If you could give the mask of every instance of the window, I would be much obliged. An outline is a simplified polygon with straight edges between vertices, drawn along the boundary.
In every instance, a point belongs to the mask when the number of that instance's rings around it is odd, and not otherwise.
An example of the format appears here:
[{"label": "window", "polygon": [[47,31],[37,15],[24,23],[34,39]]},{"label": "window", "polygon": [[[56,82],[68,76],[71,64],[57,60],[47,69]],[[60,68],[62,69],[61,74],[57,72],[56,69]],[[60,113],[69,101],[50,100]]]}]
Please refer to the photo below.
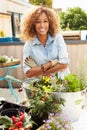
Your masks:
[{"label": "window", "polygon": [[15,37],[19,37],[20,33],[20,23],[22,14],[13,12],[8,12],[11,13],[11,17],[12,29],[12,35]]},{"label": "window", "polygon": [[16,13],[14,13],[14,21],[15,31],[15,35],[17,38],[20,34],[20,19],[21,15]]}]

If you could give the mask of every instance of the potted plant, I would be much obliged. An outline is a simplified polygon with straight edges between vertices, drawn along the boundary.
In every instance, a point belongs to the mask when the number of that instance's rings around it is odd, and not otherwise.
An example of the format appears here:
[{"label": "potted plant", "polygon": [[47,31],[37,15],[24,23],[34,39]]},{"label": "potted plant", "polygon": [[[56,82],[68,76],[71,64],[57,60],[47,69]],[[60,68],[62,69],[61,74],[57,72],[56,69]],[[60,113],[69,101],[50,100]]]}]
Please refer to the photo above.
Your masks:
[{"label": "potted plant", "polygon": [[26,93],[27,95],[29,104],[30,112],[34,120],[37,115],[38,119],[36,117],[36,120],[39,120],[38,123],[41,119],[41,123],[37,125],[39,125],[39,126],[43,124],[43,120],[49,117],[49,113],[55,113],[57,111],[59,112],[61,117],[64,118],[65,115],[69,120],[74,121],[78,120],[81,109],[84,99],[84,95],[86,86],[84,80],[83,80],[76,75],[71,73],[67,76],[65,76],[63,80],[59,79],[58,78],[57,76],[51,77],[49,77],[43,76],[38,79],[32,79],[29,83],[24,86],[24,88],[27,93]]},{"label": "potted plant", "polygon": [[58,79],[57,75],[56,78],[56,83],[55,92],[53,92],[53,94],[56,99],[56,100],[60,98],[58,97],[61,97],[65,99],[65,102],[63,107],[62,105],[62,110],[61,117],[63,118],[65,116],[71,120],[73,123],[73,121],[77,121],[79,119],[80,113],[83,103],[85,95],[86,89],[86,82],[82,77],[75,75],[77,74],[70,73],[69,75],[65,76],[63,80],[62,79]]},{"label": "potted plant", "polygon": [[64,104],[64,101],[61,97],[60,99],[56,101],[56,100],[53,95],[52,93],[54,90],[54,86],[52,82],[52,78],[46,76],[42,76],[42,77],[39,78],[41,79],[33,79],[28,83],[30,84],[26,84],[24,87],[25,92],[26,92],[29,104],[29,109],[30,109],[29,113],[31,114],[32,120],[33,118],[35,123],[36,122],[38,126],[35,126],[35,128],[33,128],[33,130],[37,128],[41,125],[43,124],[43,120],[48,118],[49,113],[53,113],[51,112],[55,113],[57,111],[61,111],[61,104]]},{"label": "potted plant", "polygon": [[[13,116],[12,113],[10,109],[9,113],[10,115],[10,111],[12,116],[7,116],[9,115],[8,114],[6,115],[0,115],[0,129],[9,130],[30,130],[32,126],[33,122],[34,123],[31,119],[31,116],[28,114],[24,112],[19,112],[19,114],[15,115],[14,114],[16,113],[13,113]],[[8,112],[8,108],[7,110],[5,108],[5,111],[2,112],[5,112],[4,114],[6,114],[6,111]]]},{"label": "potted plant", "polygon": [[48,119],[49,120],[44,120],[43,122],[45,123],[37,130],[72,130],[73,129],[71,124],[70,120],[66,119],[68,118],[62,119],[61,120],[59,113],[57,112],[58,113],[53,114],[55,113],[50,113]]}]

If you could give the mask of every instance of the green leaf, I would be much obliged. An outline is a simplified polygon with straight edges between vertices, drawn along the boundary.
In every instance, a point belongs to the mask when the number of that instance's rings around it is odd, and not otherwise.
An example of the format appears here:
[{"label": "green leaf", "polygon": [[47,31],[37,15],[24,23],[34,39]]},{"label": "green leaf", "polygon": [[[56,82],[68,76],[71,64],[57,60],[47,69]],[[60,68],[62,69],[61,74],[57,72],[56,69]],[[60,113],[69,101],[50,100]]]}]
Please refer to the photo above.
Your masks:
[{"label": "green leaf", "polygon": [[6,126],[11,125],[12,121],[10,117],[6,116],[0,116],[0,124],[4,124]]}]

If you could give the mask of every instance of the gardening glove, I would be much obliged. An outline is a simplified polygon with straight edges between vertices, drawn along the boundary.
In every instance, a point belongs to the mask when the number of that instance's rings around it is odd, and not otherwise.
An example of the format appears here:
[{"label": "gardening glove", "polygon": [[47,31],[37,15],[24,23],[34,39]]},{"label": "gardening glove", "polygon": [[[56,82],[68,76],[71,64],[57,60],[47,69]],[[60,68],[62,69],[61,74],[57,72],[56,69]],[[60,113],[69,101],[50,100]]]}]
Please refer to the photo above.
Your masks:
[{"label": "gardening glove", "polygon": [[32,68],[37,66],[37,65],[33,59],[33,58],[29,56],[30,57],[26,57],[25,62],[25,64],[31,67]]},{"label": "gardening glove", "polygon": [[58,59],[54,59],[56,60],[50,60],[52,64],[52,68],[54,66],[58,63]]}]

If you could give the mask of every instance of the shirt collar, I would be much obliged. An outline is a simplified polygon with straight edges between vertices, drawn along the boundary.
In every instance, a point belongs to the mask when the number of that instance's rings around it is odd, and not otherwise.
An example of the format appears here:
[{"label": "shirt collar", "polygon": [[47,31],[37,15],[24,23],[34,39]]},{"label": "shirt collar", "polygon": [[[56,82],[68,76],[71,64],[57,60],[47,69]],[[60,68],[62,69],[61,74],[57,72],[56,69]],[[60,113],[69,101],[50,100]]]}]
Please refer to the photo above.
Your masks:
[{"label": "shirt collar", "polygon": [[[54,37],[53,37],[49,34],[48,33],[48,38],[46,43],[49,44],[54,41]],[[41,43],[35,35],[33,42],[33,45],[37,45],[41,44]]]}]

